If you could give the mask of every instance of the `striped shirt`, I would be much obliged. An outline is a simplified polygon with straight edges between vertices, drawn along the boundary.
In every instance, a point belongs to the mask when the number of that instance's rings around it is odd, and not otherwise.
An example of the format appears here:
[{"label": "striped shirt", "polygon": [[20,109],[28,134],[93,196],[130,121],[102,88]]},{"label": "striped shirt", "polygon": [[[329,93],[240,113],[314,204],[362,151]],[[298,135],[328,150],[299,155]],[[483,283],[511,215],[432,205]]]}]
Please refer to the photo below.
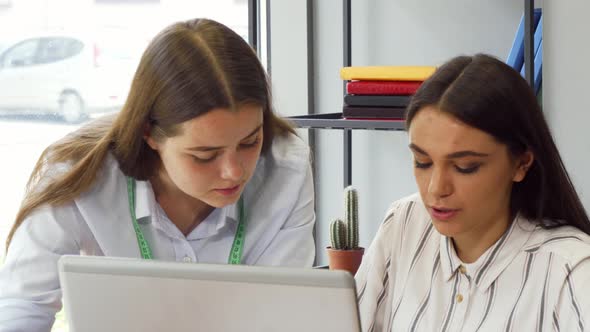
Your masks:
[{"label": "striped shirt", "polygon": [[433,226],[429,215],[418,195],[412,195],[393,204],[365,256],[356,276],[362,331],[590,331],[590,292],[583,287],[590,283],[590,236],[573,227],[567,226],[549,230],[540,227],[521,217],[517,217],[502,237],[472,264],[464,264],[457,256],[451,239],[440,234]]}]

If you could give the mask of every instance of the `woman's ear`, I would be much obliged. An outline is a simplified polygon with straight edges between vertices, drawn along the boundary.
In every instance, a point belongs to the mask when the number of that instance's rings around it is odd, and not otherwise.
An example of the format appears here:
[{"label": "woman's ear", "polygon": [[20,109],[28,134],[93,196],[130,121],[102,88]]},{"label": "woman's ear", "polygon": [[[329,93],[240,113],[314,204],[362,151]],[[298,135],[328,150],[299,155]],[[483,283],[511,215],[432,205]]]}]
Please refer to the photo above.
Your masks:
[{"label": "woman's ear", "polygon": [[146,123],[144,127],[144,129],[143,138],[146,142],[152,149],[157,151],[158,145],[156,141],[152,138],[151,133],[151,125],[148,123]]},{"label": "woman's ear", "polygon": [[529,149],[516,158],[516,167],[513,178],[513,182],[519,182],[523,181],[525,177],[532,165],[534,161],[534,155]]}]

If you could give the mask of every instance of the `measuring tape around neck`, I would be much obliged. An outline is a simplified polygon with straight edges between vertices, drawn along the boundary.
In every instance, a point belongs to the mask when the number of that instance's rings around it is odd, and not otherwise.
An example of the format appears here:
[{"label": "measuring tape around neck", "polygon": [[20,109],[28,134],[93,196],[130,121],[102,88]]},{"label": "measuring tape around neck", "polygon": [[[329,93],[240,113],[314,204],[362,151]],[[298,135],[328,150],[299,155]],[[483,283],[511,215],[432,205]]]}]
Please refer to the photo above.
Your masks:
[{"label": "measuring tape around neck", "polygon": [[[140,253],[143,259],[153,259],[152,251],[136,219],[135,203],[136,181],[132,178],[127,176],[127,187],[129,207],[134,230],[136,235]],[[228,259],[228,264],[241,264],[243,250],[245,239],[245,216],[243,200],[241,196],[238,202],[239,215],[238,216],[238,224]]]}]

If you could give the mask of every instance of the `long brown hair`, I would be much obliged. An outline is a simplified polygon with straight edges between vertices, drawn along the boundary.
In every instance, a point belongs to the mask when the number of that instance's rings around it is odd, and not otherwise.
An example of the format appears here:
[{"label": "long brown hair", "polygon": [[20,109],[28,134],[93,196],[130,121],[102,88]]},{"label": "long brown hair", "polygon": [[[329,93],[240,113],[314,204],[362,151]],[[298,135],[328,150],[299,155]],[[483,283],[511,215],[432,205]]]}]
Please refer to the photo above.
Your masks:
[{"label": "long brown hair", "polygon": [[590,235],[590,222],[563,163],[542,111],[533,91],[520,74],[498,59],[481,53],[474,56],[459,56],[442,65],[429,79],[424,82],[414,96],[407,110],[407,127],[409,128],[415,115],[426,106],[434,106],[442,112],[447,112],[463,122],[492,136],[499,142],[506,145],[513,156],[518,156],[528,150],[534,154],[534,161],[524,180],[513,185],[510,206],[512,214],[519,213],[546,228],[571,225]]},{"label": "long brown hair", "polygon": [[[237,34],[220,23],[205,19],[196,19],[171,25],[155,36],[144,52],[134,77],[126,103],[118,114],[93,121],[50,146],[42,153],[27,184],[26,194],[7,240],[7,250],[16,229],[33,210],[44,205],[58,206],[70,202],[91,188],[108,154],[112,153],[124,174],[140,180],[146,180],[157,172],[160,162],[158,154],[147,145],[143,138],[147,127],[157,141],[180,134],[180,124],[217,108],[235,110],[246,103],[263,107],[263,153],[267,151],[276,135],[284,135],[295,132],[288,124],[276,116],[272,110],[269,80],[253,49]],[[58,164],[67,165],[67,171],[56,173],[55,169]]]}]

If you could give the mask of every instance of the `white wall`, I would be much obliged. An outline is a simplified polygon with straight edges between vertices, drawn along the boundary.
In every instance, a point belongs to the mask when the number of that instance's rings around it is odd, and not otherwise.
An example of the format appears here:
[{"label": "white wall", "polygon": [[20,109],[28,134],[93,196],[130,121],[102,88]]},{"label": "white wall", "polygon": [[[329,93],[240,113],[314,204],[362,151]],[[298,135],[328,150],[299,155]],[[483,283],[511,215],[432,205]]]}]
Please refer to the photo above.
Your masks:
[{"label": "white wall", "polygon": [[269,10],[271,23],[270,39],[271,45],[270,68],[275,107],[278,113],[283,116],[308,114],[308,85],[310,81],[307,69],[311,62],[308,58],[308,40],[307,31],[308,27],[307,6],[307,0],[299,0],[295,1],[271,1]]},{"label": "white wall", "polygon": [[590,212],[590,132],[588,128],[590,121],[590,99],[588,99],[590,71],[590,45],[588,41],[588,34],[590,26],[587,16],[590,11],[590,3],[586,0],[570,0],[566,1],[545,1],[544,6],[543,47],[543,98],[544,110],[547,116],[565,164],[588,212]]},{"label": "white wall", "polygon": [[[484,0],[480,1],[460,0],[353,0],[352,65],[438,65],[456,55],[484,52],[506,59],[525,5],[522,0]],[[273,82],[277,109],[284,115],[306,114],[308,110],[303,100],[306,96],[301,89],[305,79],[313,80],[315,111],[319,113],[341,112],[342,103],[342,81],[338,75],[342,64],[342,0],[312,0],[313,24],[313,77],[307,76],[305,56],[307,52],[306,28],[300,25],[308,19],[305,11],[307,0],[272,1]],[[578,187],[590,188],[590,178],[583,171],[590,168],[590,140],[587,133],[582,139],[576,139],[584,130],[590,116],[589,101],[580,101],[590,69],[582,61],[590,58],[590,46],[582,43],[590,23],[585,23],[583,15],[590,9],[586,0],[550,1],[536,0],[536,5],[545,9],[544,44],[544,103],[567,166],[571,171]],[[365,247],[369,245],[389,204],[395,200],[416,191],[406,133],[402,132],[370,131],[353,131],[353,184],[359,189],[360,207],[360,243]],[[318,264],[327,263],[324,248],[329,243],[328,226],[332,219],[343,215],[343,200],[342,195],[343,175],[342,132],[338,130],[316,130],[315,162],[316,176]],[[590,198],[589,189],[582,193],[587,206]]]},{"label": "white wall", "polygon": [[[443,1],[431,0],[368,0],[353,2],[352,65],[437,65],[453,56],[478,52],[487,52],[504,59],[508,53],[523,10],[523,1],[506,0],[484,1],[452,0]],[[387,208],[392,201],[416,191],[412,173],[410,153],[407,148],[407,135],[403,132],[387,132],[353,131],[353,184],[359,189],[360,241],[363,246],[368,246],[376,231]],[[316,110],[321,113],[340,112],[342,105],[342,82],[338,75],[342,63],[342,0],[315,0],[314,5],[314,48],[315,58]],[[335,217],[343,215],[342,191],[342,135],[341,131],[321,130],[318,134],[316,156],[318,209],[318,247],[319,263],[326,263],[324,248],[329,242],[328,224]]]}]

